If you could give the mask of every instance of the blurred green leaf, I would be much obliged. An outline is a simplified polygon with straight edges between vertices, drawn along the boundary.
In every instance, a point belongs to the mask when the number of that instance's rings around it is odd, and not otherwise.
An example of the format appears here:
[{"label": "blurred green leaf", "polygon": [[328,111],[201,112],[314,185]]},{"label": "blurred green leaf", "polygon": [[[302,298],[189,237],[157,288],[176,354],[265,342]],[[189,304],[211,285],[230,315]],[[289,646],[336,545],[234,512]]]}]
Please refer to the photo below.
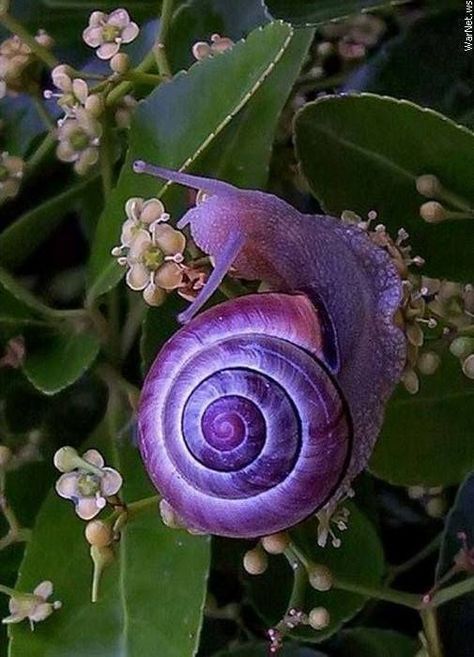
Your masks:
[{"label": "blurred green leaf", "polygon": [[57,195],[45,201],[24,214],[6,228],[0,235],[0,260],[4,266],[12,268],[18,267],[25,262],[38,246],[44,242],[62,221],[66,214],[72,212],[75,202],[81,197],[90,193],[95,187],[97,180],[97,176],[91,179],[81,180],[72,184],[66,189]]},{"label": "blurred green leaf", "polygon": [[336,641],[336,657],[414,657],[417,649],[417,642],[413,639],[395,631],[361,627],[342,631]]},{"label": "blurred green leaf", "polygon": [[75,382],[91,365],[99,352],[100,344],[96,335],[88,332],[77,333],[73,328],[65,328],[59,329],[46,329],[26,336],[26,356],[23,368],[24,373],[33,385],[42,392],[49,395],[55,394]]},{"label": "blurred green leaf", "polygon": [[[316,532],[317,522],[312,518],[294,532],[294,540],[315,563],[328,566],[336,579],[355,582],[360,586],[372,587],[380,586],[384,568],[384,557],[382,547],[373,526],[354,504],[347,504],[350,511],[349,527],[342,535],[342,544],[340,548],[333,548],[330,544],[324,548],[317,547]],[[271,627],[281,619],[286,610],[291,590],[293,577],[288,565],[283,557],[269,559],[269,568],[262,576],[247,579],[249,596],[256,610]],[[366,599],[361,595],[335,589],[322,593],[316,591],[307,584],[302,608],[308,613],[313,607],[323,606],[328,609],[331,620],[330,624],[325,630],[317,631],[307,627],[295,629],[291,635],[311,642],[319,642],[333,634],[362,608]]]},{"label": "blurred green leaf", "polygon": [[385,44],[380,51],[358,70],[344,87],[344,91],[366,91],[412,101],[421,105],[430,107],[466,125],[471,125],[469,114],[472,110],[474,99],[474,90],[472,84],[474,77],[474,62],[460,46],[460,27],[462,16],[459,10],[461,5],[456,4],[458,11],[425,16],[400,35]]},{"label": "blurred green leaf", "polygon": [[[188,169],[226,127],[236,113],[243,108],[257,92],[289,45],[292,32],[288,26],[278,23],[274,23],[251,33],[246,41],[237,43],[230,51],[197,63],[186,73],[179,73],[171,82],[160,85],[136,110],[130,136],[130,149],[117,186],[100,220],[92,250],[89,271],[89,298],[95,298],[116,284],[123,273],[110,256],[110,249],[118,242],[120,229],[124,216],[124,202],[131,196],[155,196],[163,187],[165,182],[143,175],[137,175],[132,172],[132,163],[137,158],[155,162],[167,167]],[[219,93],[204,93],[203,89],[219,89]]]},{"label": "blurred green leaf", "polygon": [[393,236],[403,226],[409,233],[414,255],[419,254],[427,261],[423,271],[428,275],[469,282],[474,276],[474,224],[469,220],[446,221],[433,226],[419,217],[419,208],[427,199],[418,194],[415,183],[420,174],[433,174],[438,176],[445,188],[474,204],[474,134],[439,114],[408,102],[367,94],[340,96],[326,96],[306,106],[296,117],[296,145],[303,172],[312,190],[327,212],[339,216],[343,210],[352,210],[365,217],[370,210],[378,211],[378,220],[387,226]]},{"label": "blurred green leaf", "polygon": [[[454,504],[446,519],[442,545],[437,570],[437,579],[439,579],[451,569],[454,563],[454,559],[463,545],[459,535],[461,533],[465,534],[468,548],[474,547],[474,474],[470,473],[459,490]],[[438,610],[438,619],[441,638],[445,655],[451,657],[470,657],[474,643],[474,627],[472,621],[474,614],[474,593],[470,593],[442,605]],[[469,575],[463,573],[450,580],[450,584],[462,579]]]},{"label": "blurred green leaf", "polygon": [[[91,657],[96,654],[102,657],[142,657],[156,654],[162,657],[191,657],[196,651],[199,635],[209,562],[209,539],[166,528],[161,522],[156,506],[144,511],[126,526],[117,549],[117,558],[103,575],[98,603],[90,603],[92,567],[87,544],[84,538],[84,523],[75,515],[72,505],[52,491],[40,511],[32,540],[28,545],[17,586],[21,590],[32,590],[40,580],[50,579],[54,586],[54,598],[62,601],[63,607],[31,632],[26,622],[11,628],[10,657]],[[103,427],[88,444],[101,450],[107,463],[122,472],[125,483],[123,491],[126,503],[153,495],[137,451],[126,436],[110,438]]]},{"label": "blurred green leaf", "polygon": [[270,14],[275,18],[284,20],[298,27],[317,26],[331,21],[338,20],[363,11],[388,8],[403,4],[407,0],[284,0],[263,0]]},{"label": "blurred green leaf", "polygon": [[471,381],[464,376],[457,360],[449,354],[446,354],[438,371],[430,377],[422,377],[419,392],[412,396],[400,386],[387,407],[383,428],[370,462],[371,472],[393,484],[406,486],[422,484],[428,486],[457,484],[474,466],[473,417],[468,411],[474,399],[474,388]]},{"label": "blurred green leaf", "polygon": [[21,94],[15,97],[5,96],[0,104],[0,119],[2,123],[1,141],[2,145],[2,150],[5,150],[11,154],[23,157],[27,154],[34,139],[45,133],[46,129],[45,125],[32,98],[25,94]]},{"label": "blurred green leaf", "polygon": [[0,323],[9,322],[16,324],[22,324],[33,323],[41,318],[47,317],[52,315],[52,311],[37,299],[4,269],[0,268]]}]

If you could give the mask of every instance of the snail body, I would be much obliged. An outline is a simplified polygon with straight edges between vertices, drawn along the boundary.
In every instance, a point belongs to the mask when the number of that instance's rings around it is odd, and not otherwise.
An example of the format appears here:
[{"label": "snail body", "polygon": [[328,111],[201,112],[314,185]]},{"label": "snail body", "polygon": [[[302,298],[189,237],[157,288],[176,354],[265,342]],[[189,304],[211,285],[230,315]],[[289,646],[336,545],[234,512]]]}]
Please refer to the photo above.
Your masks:
[{"label": "snail body", "polygon": [[[363,230],[324,215],[303,215],[276,196],[257,191],[241,190],[226,183],[135,163],[135,170],[149,173],[205,191],[206,199],[186,213],[177,226],[189,225],[195,243],[214,259],[215,267],[204,289],[180,318],[186,325],[165,345],[150,370],[143,389],[139,415],[140,446],[145,464],[153,482],[187,525],[204,532],[237,537],[264,536],[292,526],[342,494],[367,462],[381,426],[385,403],[401,375],[405,360],[405,338],[392,320],[402,297],[400,276],[386,252],[374,244]],[[271,292],[245,296],[225,302],[192,318],[212,294],[232,265],[240,278],[263,281]]]}]

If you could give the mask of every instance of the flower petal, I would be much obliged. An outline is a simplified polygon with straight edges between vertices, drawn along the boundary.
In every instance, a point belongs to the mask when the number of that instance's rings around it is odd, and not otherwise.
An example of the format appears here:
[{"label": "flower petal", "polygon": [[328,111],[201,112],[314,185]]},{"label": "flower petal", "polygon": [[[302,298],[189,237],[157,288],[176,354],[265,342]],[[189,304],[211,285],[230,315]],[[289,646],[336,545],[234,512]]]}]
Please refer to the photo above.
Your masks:
[{"label": "flower petal", "polygon": [[151,283],[143,290],[143,296],[144,300],[148,305],[156,307],[162,305],[166,298],[166,292],[161,288],[152,283]]},{"label": "flower petal", "polygon": [[144,289],[150,281],[150,272],[145,266],[140,263],[134,263],[130,268],[126,275],[126,283],[132,290],[139,291]]},{"label": "flower petal", "polygon": [[138,223],[142,209],[144,203],[144,199],[139,197],[132,197],[127,200],[125,207],[125,211],[127,218],[134,221]]},{"label": "flower petal", "polygon": [[88,86],[85,80],[80,78],[76,78],[72,83],[72,88],[74,95],[80,102],[80,103],[84,105],[88,96]]},{"label": "flower petal", "polygon": [[52,614],[54,610],[52,604],[44,602],[37,604],[30,614],[28,616],[31,621],[35,622],[39,622],[44,620]]},{"label": "flower petal", "polygon": [[125,44],[132,42],[138,35],[140,30],[137,24],[132,22],[124,28],[121,35],[122,42]]},{"label": "flower petal", "polygon": [[116,494],[120,489],[123,483],[123,479],[121,475],[114,469],[106,466],[103,470],[103,476],[101,480],[101,490],[103,494],[107,497]]},{"label": "flower petal", "polygon": [[185,235],[181,232],[176,230],[167,224],[160,224],[155,226],[153,230],[154,242],[165,255],[173,255],[184,252],[186,242]]},{"label": "flower petal", "polygon": [[85,43],[91,47],[96,48],[100,46],[103,42],[102,29],[100,26],[94,27],[96,26],[89,26],[82,32],[82,37]]},{"label": "flower petal", "polygon": [[104,43],[97,49],[96,53],[99,58],[103,60],[107,60],[112,58],[120,49],[120,44],[115,42],[107,42],[109,43]]},{"label": "flower petal", "polygon": [[76,505],[75,509],[77,514],[81,519],[85,520],[89,520],[93,518],[100,512],[101,508],[97,504],[96,498],[81,498]]},{"label": "flower petal", "polygon": [[56,483],[55,488],[58,495],[66,499],[70,499],[77,498],[79,494],[77,487],[78,477],[79,477],[78,473],[74,472],[70,472],[62,475],[61,476]]},{"label": "flower petal", "polygon": [[96,11],[92,12],[89,18],[89,26],[100,26],[106,22],[107,20],[107,16],[108,15],[103,12],[99,11]]},{"label": "flower petal", "polygon": [[131,219],[127,219],[124,223],[122,227],[121,236],[120,240],[122,246],[128,247],[131,245],[132,241],[137,229],[137,225],[135,221]]},{"label": "flower petal", "polygon": [[37,585],[33,592],[34,594],[39,597],[46,601],[53,591],[53,585],[51,581],[46,580]]},{"label": "flower petal", "polygon": [[166,290],[175,289],[181,285],[183,280],[183,271],[175,262],[166,262],[155,272],[154,280],[154,284]]},{"label": "flower petal", "polygon": [[75,162],[78,158],[78,154],[72,147],[69,142],[60,142],[56,149],[56,154],[59,160],[66,162]]},{"label": "flower petal", "polygon": [[140,215],[140,221],[146,224],[150,224],[157,220],[165,213],[165,209],[163,203],[159,199],[153,198],[144,202]]},{"label": "flower petal", "polygon": [[127,11],[123,7],[115,10],[110,13],[107,20],[107,24],[116,26],[120,28],[124,28],[131,22],[130,17]]},{"label": "flower petal", "polygon": [[83,453],[82,457],[84,460],[98,468],[103,468],[105,462],[102,456],[98,450],[94,449],[90,449]]},{"label": "flower petal", "polygon": [[152,244],[152,238],[150,234],[147,230],[141,229],[135,232],[132,243],[130,245],[130,251],[129,255],[132,262],[140,258],[144,253]]}]

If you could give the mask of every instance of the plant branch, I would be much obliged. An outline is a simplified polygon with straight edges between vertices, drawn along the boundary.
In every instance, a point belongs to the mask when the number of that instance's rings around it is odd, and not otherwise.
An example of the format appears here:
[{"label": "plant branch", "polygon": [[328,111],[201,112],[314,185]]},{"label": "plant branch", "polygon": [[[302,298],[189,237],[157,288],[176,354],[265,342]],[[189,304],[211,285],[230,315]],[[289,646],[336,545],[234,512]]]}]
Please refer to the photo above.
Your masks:
[{"label": "plant branch", "polygon": [[439,635],[435,610],[431,608],[428,608],[421,611],[420,613],[423,625],[424,634],[426,639],[428,652],[428,657],[443,657],[443,652]]},{"label": "plant branch", "polygon": [[169,63],[166,51],[166,43],[172,17],[174,0],[163,0],[162,5],[160,21],[160,27],[157,42],[154,47],[153,50],[159,72],[163,79],[170,79],[172,76],[172,72]]}]

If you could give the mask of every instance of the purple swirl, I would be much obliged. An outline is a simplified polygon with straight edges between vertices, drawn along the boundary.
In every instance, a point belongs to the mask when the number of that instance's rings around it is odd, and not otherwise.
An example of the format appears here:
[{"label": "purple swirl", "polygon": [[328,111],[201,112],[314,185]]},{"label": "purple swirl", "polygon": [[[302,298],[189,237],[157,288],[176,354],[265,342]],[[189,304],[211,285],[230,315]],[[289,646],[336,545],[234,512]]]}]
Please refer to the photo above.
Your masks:
[{"label": "purple swirl", "polygon": [[237,537],[252,537],[270,534],[296,524],[321,507],[331,497],[345,473],[351,450],[352,428],[347,407],[332,373],[322,360],[325,349],[323,334],[317,311],[304,295],[269,293],[242,297],[219,305],[203,313],[173,336],[160,352],[145,381],[139,413],[140,447],[145,465],[154,484],[188,526],[208,533]]}]

